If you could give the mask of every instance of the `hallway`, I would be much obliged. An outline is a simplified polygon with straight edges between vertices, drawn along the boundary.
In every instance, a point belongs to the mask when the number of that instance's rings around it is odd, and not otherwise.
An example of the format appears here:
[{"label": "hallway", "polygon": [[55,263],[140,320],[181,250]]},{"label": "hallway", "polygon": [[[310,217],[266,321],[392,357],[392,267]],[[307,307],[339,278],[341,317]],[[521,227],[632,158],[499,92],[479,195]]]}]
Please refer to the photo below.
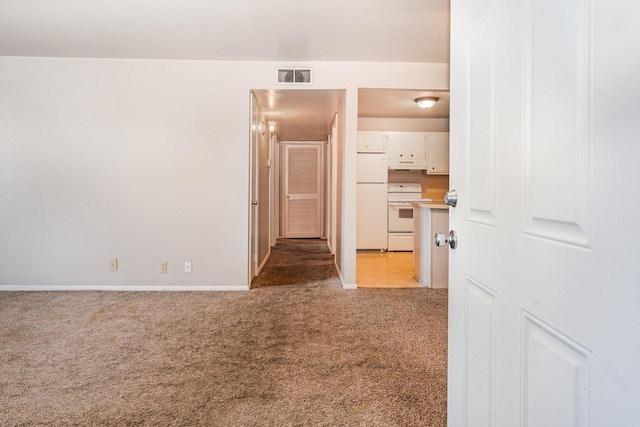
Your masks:
[{"label": "hallway", "polygon": [[326,239],[278,239],[276,246],[271,248],[271,254],[262,270],[252,281],[251,289],[272,286],[295,285],[308,285],[326,282],[335,282],[339,284],[339,279],[335,268],[333,256],[329,251]]}]

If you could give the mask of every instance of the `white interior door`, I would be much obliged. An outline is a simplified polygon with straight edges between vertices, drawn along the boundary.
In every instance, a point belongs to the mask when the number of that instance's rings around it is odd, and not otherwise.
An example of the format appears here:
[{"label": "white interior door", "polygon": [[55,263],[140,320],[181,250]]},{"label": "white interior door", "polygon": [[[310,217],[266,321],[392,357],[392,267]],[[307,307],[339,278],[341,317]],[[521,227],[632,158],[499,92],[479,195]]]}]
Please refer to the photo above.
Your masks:
[{"label": "white interior door", "polygon": [[251,106],[252,110],[251,123],[252,128],[250,146],[250,189],[249,212],[250,229],[249,244],[249,283],[257,275],[258,269],[258,205],[258,189],[259,171],[258,166],[260,128],[259,130],[260,115],[256,100],[253,94],[251,96]]},{"label": "white interior door", "polygon": [[323,142],[307,142],[301,143],[285,142],[285,197],[284,201],[285,221],[285,238],[318,238],[322,236],[322,196],[323,158],[322,154]]},{"label": "white interior door", "polygon": [[638,249],[640,199],[633,190],[640,177],[637,166],[640,105],[639,57],[638,53],[640,2],[621,0],[455,0],[451,4],[451,185],[459,194],[458,205],[450,210],[450,227],[458,232],[458,247],[450,252],[449,380],[448,421],[450,426],[640,426],[640,295]]},{"label": "white interior door", "polygon": [[325,168],[326,172],[325,181],[325,195],[326,205],[325,209],[326,227],[325,234],[328,246],[332,254],[334,253],[333,243],[334,239],[332,227],[333,221],[332,215],[333,207],[332,185],[333,167],[334,158],[333,156],[334,134],[330,133],[327,140]]},{"label": "white interior door", "polygon": [[338,212],[337,207],[338,203],[337,199],[338,189],[338,162],[338,114],[336,113],[332,124],[331,133],[332,142],[331,147],[331,172],[329,197],[331,201],[331,208],[329,217],[330,227],[330,236],[329,241],[331,253],[335,255],[336,253],[337,231],[337,218]]},{"label": "white interior door", "polygon": [[270,196],[269,200],[270,222],[269,220],[270,230],[270,246],[272,247],[276,245],[277,237],[279,232],[278,227],[279,222],[278,217],[278,184],[277,186],[278,178],[277,159],[278,157],[277,152],[278,138],[277,134],[270,132],[269,139],[269,192]]}]

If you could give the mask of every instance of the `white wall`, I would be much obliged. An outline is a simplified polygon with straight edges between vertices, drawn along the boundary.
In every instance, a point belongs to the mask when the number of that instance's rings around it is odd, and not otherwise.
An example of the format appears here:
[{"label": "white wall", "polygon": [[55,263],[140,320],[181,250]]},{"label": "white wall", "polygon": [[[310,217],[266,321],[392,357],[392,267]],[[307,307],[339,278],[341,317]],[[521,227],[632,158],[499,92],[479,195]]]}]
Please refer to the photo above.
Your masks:
[{"label": "white wall", "polygon": [[[206,286],[227,289],[246,289],[248,278],[248,217],[250,90],[274,88],[275,67],[283,64],[267,62],[168,61],[156,60],[111,60],[6,57],[0,58],[0,223],[0,284],[6,288],[26,286],[69,286],[101,288],[146,286],[162,288]],[[310,88],[347,89],[346,109],[341,254],[341,271],[344,283],[355,283],[355,157],[358,87],[449,89],[447,64],[349,63],[345,62],[294,64],[313,67],[315,83]],[[108,273],[108,259],[119,258],[119,272]],[[182,262],[193,261],[193,274],[182,273]],[[169,261],[169,274],[159,274],[159,262]]]}]

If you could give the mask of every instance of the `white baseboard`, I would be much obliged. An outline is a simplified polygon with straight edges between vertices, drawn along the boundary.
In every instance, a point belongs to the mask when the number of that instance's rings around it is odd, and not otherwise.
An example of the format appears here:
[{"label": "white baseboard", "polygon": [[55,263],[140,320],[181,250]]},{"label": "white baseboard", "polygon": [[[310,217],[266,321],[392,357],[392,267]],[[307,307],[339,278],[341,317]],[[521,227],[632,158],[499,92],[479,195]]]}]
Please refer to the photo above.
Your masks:
[{"label": "white baseboard", "polygon": [[231,286],[209,285],[150,285],[0,285],[0,292],[5,291],[133,291],[137,292],[142,291],[249,291],[249,286]]},{"label": "white baseboard", "polygon": [[[342,285],[342,288],[346,290],[352,290],[357,289],[357,284],[346,284],[340,269],[336,262],[334,261],[335,268],[338,273],[339,279]],[[335,261],[335,256],[334,259]]]}]

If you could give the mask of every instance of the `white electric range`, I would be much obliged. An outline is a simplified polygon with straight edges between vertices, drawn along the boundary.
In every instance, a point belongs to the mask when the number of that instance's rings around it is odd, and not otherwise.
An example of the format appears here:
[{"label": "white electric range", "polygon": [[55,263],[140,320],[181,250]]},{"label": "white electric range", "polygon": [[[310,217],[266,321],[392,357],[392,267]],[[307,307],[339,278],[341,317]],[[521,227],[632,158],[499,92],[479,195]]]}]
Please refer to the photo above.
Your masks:
[{"label": "white electric range", "polygon": [[412,203],[419,202],[431,202],[431,199],[422,197],[422,188],[420,183],[388,183],[388,251],[413,251],[414,247],[414,232],[413,208]]}]

